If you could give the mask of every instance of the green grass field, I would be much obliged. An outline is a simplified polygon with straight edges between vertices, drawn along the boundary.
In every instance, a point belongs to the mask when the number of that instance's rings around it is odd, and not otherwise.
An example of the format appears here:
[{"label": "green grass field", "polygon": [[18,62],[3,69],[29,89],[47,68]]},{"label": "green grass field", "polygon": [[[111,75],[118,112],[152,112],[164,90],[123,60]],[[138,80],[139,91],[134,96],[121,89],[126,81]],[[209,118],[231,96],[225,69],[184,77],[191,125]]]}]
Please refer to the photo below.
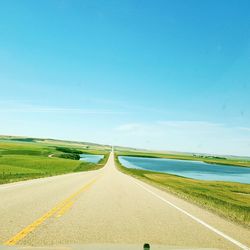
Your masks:
[{"label": "green grass field", "polygon": [[[203,181],[186,178],[174,175],[149,171],[125,168],[125,167],[121,165],[118,159],[118,155],[143,155],[142,152],[135,153],[119,151],[121,152],[116,152],[116,156],[115,158],[117,167],[124,173],[131,175],[159,188],[168,192],[170,192],[180,197],[193,202],[194,203],[218,214],[232,221],[234,221],[250,228],[250,185],[230,182],[208,181]],[[156,156],[152,152],[149,156],[154,157]]]},{"label": "green grass field", "polygon": [[[58,141],[46,139],[47,140],[38,139],[24,138],[14,137],[0,137],[0,184],[18,181],[44,177],[63,174],[82,171],[88,171],[97,169],[103,167],[108,158],[110,147],[92,144],[91,145],[82,143],[83,144],[72,142]],[[84,153],[97,154],[101,154],[105,156],[98,164],[89,163],[83,161],[59,158],[62,154],[66,154],[61,151],[62,147],[72,150]],[[49,157],[49,155],[53,155],[53,157]]]}]

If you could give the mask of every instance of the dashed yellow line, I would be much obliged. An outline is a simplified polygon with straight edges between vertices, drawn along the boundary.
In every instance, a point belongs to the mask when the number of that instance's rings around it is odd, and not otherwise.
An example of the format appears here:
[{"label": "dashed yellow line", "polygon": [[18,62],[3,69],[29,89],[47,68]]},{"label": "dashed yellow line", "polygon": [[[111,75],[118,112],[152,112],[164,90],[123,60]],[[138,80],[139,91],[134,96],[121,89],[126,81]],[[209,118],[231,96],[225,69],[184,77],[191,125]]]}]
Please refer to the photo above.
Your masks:
[{"label": "dashed yellow line", "polygon": [[97,180],[100,176],[93,179],[85,185],[79,190],[71,195],[66,199],[58,204],[49,211],[39,218],[29,225],[23,229],[18,233],[12,237],[7,241],[3,244],[10,246],[14,245],[19,241],[25,237],[45,221],[49,218],[57,213],[56,217],[60,217],[61,216],[67,211],[68,211],[73,204],[74,199],[76,199],[79,194],[85,191],[93,185]]}]

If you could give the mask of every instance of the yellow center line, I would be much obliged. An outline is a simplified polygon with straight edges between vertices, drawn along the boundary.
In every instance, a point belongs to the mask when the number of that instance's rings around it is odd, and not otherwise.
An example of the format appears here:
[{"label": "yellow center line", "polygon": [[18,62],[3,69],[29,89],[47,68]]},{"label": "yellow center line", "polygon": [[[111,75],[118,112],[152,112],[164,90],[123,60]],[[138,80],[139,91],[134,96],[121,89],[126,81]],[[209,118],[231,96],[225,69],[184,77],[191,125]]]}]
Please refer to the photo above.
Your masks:
[{"label": "yellow center line", "polygon": [[58,204],[42,216],[29,225],[23,229],[18,233],[5,242],[4,245],[6,245],[10,246],[14,245],[19,241],[25,237],[45,221],[59,211],[63,212],[60,216],[68,210],[73,204],[73,199],[77,197],[80,194],[85,191],[93,185],[100,177],[101,176],[98,176],[93,179],[76,192],[71,195],[66,199]]},{"label": "yellow center line", "polygon": [[63,207],[56,213],[55,217],[58,217],[56,218],[60,217],[70,209],[73,205],[73,201],[71,201],[68,203]]}]

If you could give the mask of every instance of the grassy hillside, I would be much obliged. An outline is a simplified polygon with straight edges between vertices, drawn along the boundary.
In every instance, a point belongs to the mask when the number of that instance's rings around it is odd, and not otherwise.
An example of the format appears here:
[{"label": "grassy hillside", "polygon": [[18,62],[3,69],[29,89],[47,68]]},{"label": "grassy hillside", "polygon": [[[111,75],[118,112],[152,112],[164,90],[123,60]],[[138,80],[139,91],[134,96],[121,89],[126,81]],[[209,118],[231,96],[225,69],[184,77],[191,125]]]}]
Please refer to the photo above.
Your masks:
[{"label": "grassy hillside", "polygon": [[[237,183],[214,181],[204,181],[191,179],[164,173],[126,168],[120,164],[117,156],[127,154],[127,152],[116,152],[116,156],[115,158],[117,167],[123,172],[126,173],[153,185],[165,191],[173,193],[182,198],[189,200],[222,216],[233,221],[235,221],[245,226],[250,228],[250,185]],[[149,156],[155,157],[154,153]]]},{"label": "grassy hillside", "polygon": [[[110,149],[108,146],[105,146],[93,144],[80,143],[64,141],[61,141],[37,139],[18,137],[2,137],[0,139],[0,184],[30,179],[63,174],[74,172],[94,170],[103,167],[108,157]],[[72,160],[72,154],[74,156],[84,152],[92,154],[101,154],[106,157],[97,164],[95,164],[77,160]]]}]

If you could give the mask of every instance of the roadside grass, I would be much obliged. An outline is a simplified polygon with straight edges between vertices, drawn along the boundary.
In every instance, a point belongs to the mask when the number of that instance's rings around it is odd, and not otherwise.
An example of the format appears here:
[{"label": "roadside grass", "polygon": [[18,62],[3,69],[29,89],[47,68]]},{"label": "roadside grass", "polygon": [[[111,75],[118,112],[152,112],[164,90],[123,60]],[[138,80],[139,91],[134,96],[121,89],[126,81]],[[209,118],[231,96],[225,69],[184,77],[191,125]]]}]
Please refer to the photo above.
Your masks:
[{"label": "roadside grass", "polygon": [[203,181],[191,179],[174,175],[143,170],[125,168],[119,161],[117,156],[121,154],[116,152],[115,157],[116,166],[119,170],[134,177],[146,182],[163,190],[174,194],[220,215],[221,216],[245,226],[245,227],[250,228],[250,185],[230,182],[210,181]]},{"label": "roadside grass", "polygon": [[[109,152],[107,147],[102,150],[99,145],[98,150],[93,150],[84,148],[84,152],[86,151],[90,154],[101,154],[105,157],[97,164],[76,160],[53,157],[47,157],[52,154],[55,155],[63,153],[58,149],[58,145],[54,144],[52,145],[41,143],[31,141],[33,140],[23,141],[0,141],[0,184],[19,181],[50,176],[63,174],[84,171],[96,170],[104,166],[108,158]],[[71,147],[67,143],[67,148],[74,150],[79,150],[83,151],[81,147],[75,145]],[[64,144],[59,144],[60,146]]]},{"label": "roadside grass", "polygon": [[245,167],[250,167],[250,158],[247,159],[243,157],[242,158],[238,157],[225,157],[210,156],[210,157],[194,155],[190,154],[178,153],[174,154],[157,152],[142,151],[136,150],[124,151],[120,150],[116,150],[117,153],[122,156],[135,156],[140,157],[159,158],[163,158],[181,160],[201,161],[212,164],[216,164],[229,165]]}]

